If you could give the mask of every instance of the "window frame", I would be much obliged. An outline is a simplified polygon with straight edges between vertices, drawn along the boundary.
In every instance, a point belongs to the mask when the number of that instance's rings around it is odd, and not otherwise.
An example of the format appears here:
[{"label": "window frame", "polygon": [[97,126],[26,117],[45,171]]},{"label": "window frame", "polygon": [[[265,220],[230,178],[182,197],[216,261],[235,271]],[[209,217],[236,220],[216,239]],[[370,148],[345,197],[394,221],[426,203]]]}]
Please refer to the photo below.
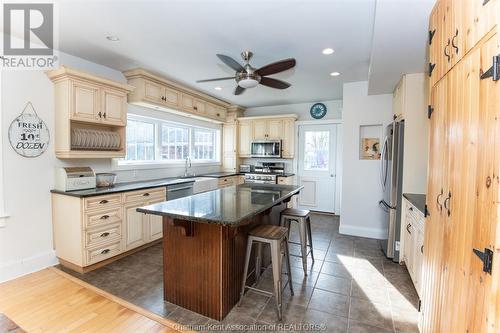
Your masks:
[{"label": "window frame", "polygon": [[[161,160],[162,134],[162,125],[165,124],[174,127],[188,129],[189,147],[189,155],[192,155],[192,151],[194,146],[194,130],[197,129],[214,133],[215,159],[191,159],[192,165],[201,166],[218,166],[222,165],[222,143],[221,139],[222,135],[222,129],[194,125],[173,121],[133,114],[127,114],[127,121],[132,120],[145,122],[154,124],[154,140],[155,144],[154,151],[154,160],[127,160],[124,158],[115,158],[112,162],[112,170],[148,169],[185,166],[185,159],[179,160]],[[125,144],[125,152],[127,149],[126,142]]]}]

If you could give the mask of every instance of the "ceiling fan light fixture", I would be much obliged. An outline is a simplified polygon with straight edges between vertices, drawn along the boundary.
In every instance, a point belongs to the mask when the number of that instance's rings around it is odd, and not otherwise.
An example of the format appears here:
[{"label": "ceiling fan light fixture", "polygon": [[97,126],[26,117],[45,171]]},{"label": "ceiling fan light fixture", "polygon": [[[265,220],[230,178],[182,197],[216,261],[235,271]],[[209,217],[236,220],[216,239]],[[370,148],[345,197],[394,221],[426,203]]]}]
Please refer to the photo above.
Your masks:
[{"label": "ceiling fan light fixture", "polygon": [[245,78],[238,81],[238,85],[241,87],[246,89],[256,87],[259,83],[259,81],[255,79],[248,77],[250,78]]}]

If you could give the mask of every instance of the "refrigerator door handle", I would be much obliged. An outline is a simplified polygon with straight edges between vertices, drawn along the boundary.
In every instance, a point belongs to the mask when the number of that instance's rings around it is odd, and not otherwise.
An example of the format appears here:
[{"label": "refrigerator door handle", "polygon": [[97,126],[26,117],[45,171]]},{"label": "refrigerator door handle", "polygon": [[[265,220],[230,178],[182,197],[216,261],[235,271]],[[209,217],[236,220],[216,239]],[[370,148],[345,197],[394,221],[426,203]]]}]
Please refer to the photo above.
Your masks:
[{"label": "refrigerator door handle", "polygon": [[387,135],[384,139],[384,143],[382,147],[381,158],[380,179],[383,191],[385,192],[386,188],[387,174],[387,167],[386,169],[387,162],[385,159],[385,155],[387,148],[388,138]]}]

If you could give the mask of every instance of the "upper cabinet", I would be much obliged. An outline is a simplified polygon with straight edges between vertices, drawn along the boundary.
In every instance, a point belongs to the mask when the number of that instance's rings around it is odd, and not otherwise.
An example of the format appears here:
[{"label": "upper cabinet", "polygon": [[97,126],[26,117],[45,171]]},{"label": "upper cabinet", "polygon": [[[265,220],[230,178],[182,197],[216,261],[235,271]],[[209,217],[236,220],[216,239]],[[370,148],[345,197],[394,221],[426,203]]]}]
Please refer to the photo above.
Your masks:
[{"label": "upper cabinet", "polygon": [[259,140],[281,140],[282,144],[282,158],[294,158],[295,136],[295,122],[298,116],[294,115],[285,115],[281,116],[246,117],[238,118],[239,128],[239,157],[251,157],[251,142]]},{"label": "upper cabinet", "polygon": [[441,0],[436,3],[429,20],[429,61],[428,68],[431,86],[433,86],[468,52],[489,32],[493,29],[498,9],[498,0]]},{"label": "upper cabinet", "polygon": [[58,69],[45,72],[54,83],[56,123],[55,132],[55,141],[56,157],[61,158],[102,158],[121,157],[125,156],[125,132],[127,109],[127,94],[134,89],[128,85],[93,75],[67,67],[63,66]]},{"label": "upper cabinet", "polygon": [[129,94],[128,99],[129,103],[160,110],[219,123],[225,122],[228,104],[208,95],[193,90],[150,73],[141,69],[136,69],[123,72],[129,84],[135,87],[134,93]]}]

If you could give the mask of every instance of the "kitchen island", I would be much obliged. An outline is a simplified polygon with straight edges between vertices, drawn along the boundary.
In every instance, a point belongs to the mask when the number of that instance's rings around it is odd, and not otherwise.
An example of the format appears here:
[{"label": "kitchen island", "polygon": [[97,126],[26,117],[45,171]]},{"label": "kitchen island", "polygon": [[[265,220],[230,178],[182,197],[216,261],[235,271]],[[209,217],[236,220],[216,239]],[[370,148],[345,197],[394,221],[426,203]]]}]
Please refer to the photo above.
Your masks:
[{"label": "kitchen island", "polygon": [[272,223],[290,200],[292,196],[298,194],[303,186],[266,184],[245,184],[236,186],[232,186],[139,208],[136,210],[143,213],[163,216],[163,229],[164,299],[170,302],[217,320],[222,320],[238,301],[243,276],[244,262],[248,231],[260,223]]}]

